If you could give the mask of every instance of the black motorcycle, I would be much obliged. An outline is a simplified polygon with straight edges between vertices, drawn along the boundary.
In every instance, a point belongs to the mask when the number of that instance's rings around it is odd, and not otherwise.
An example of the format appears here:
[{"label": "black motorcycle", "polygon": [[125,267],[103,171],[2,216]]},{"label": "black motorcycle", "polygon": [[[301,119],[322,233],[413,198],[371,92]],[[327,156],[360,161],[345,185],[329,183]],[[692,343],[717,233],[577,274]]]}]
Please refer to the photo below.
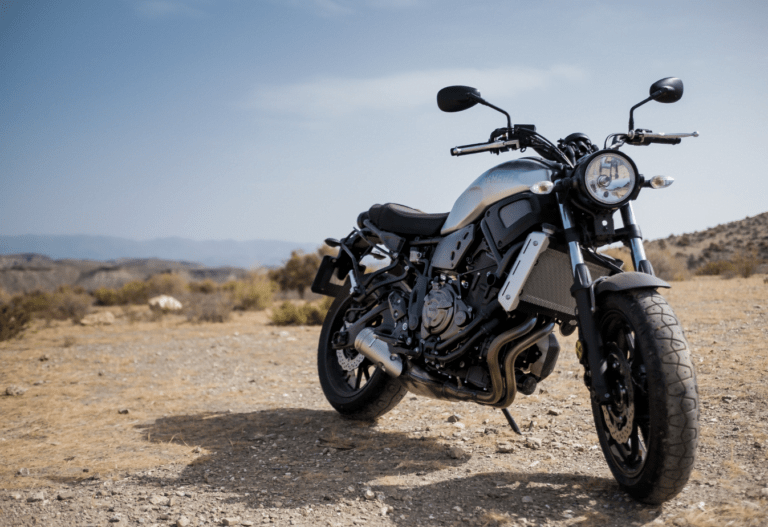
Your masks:
[{"label": "black motorcycle", "polygon": [[[697,385],[688,345],[679,321],[657,289],[671,287],[656,276],[646,255],[631,203],[643,188],[661,189],[672,184],[672,178],[657,176],[645,180],[630,157],[618,150],[624,145],[675,144],[692,134],[664,134],[634,128],[633,110],[651,100],[669,104],[682,98],[683,82],[676,78],[665,78],[651,85],[649,97],[631,109],[628,133],[610,134],[601,150],[584,133],[573,133],[555,144],[536,132],[535,125],[512,125],[508,113],[484,100],[476,89],[463,86],[444,87],[437,95],[438,108],[446,112],[463,111],[479,103],[505,114],[507,124],[492,133],[488,142],[451,148],[452,156],[533,148],[539,157],[525,157],[494,166],[474,181],[447,214],[429,214],[398,204],[375,205],[358,216],[357,227],[343,240],[327,239],[326,244],[339,249],[337,257],[325,256],[312,286],[313,292],[336,297],[322,327],[318,352],[319,381],[330,404],[344,417],[370,421],[392,409],[408,393],[446,400],[472,402],[502,409],[513,430],[520,431],[507,408],[519,392],[529,396],[553,371],[561,348],[553,332],[556,325],[565,337],[578,330],[577,353],[591,397],[593,415],[602,451],[615,478],[632,496],[647,503],[660,503],[680,493],[692,472],[700,428]],[[623,262],[596,251],[598,247],[620,241],[630,248],[635,272],[623,271]],[[375,259],[384,261],[378,268],[370,263]],[[621,227],[613,220],[619,210]]]}]

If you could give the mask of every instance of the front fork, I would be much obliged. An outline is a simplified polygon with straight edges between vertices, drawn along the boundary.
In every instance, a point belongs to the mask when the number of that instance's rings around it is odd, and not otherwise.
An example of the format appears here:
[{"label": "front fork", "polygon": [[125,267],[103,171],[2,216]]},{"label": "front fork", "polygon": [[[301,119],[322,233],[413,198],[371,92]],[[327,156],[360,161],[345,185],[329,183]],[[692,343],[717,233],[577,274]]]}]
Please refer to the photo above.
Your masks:
[{"label": "front fork", "polygon": [[[567,241],[574,280],[571,293],[576,302],[579,337],[585,346],[587,362],[591,376],[591,386],[592,394],[598,404],[607,404],[611,402],[612,397],[607,388],[605,377],[607,364],[601,351],[602,343],[595,317],[596,305],[594,305],[594,284],[579,245],[580,233],[575,226],[570,206],[566,201],[558,204]],[[627,203],[621,208],[622,220],[626,229],[630,232],[629,243],[635,268],[640,272],[653,275],[653,269],[646,257],[639,229],[637,226],[631,204]]]}]

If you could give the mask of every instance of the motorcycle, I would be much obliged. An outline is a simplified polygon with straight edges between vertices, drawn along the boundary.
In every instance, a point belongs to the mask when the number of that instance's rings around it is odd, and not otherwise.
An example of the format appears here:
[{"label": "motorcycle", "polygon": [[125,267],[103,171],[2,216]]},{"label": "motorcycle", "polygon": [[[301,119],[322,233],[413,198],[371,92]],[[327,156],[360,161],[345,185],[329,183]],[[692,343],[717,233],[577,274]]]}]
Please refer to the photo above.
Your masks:
[{"label": "motorcycle", "polygon": [[[561,349],[553,329],[567,336],[578,330],[576,353],[584,371],[583,379],[590,393],[592,412],[602,452],[617,482],[637,500],[656,504],[670,499],[683,489],[693,468],[699,433],[699,406],[695,372],[682,326],[658,289],[671,286],[656,276],[646,256],[632,204],[643,188],[667,188],[674,180],[660,175],[646,179],[620,147],[675,143],[699,133],[664,134],[634,127],[634,110],[648,102],[674,103],[683,96],[683,81],[671,76],[651,85],[649,97],[631,108],[628,133],[609,134],[601,150],[583,133],[572,133],[555,144],[538,133],[534,125],[511,124],[510,114],[484,100],[476,88],[452,85],[437,92],[437,106],[445,112],[464,111],[480,103],[505,115],[507,125],[493,131],[488,142],[452,147],[451,156],[533,149],[539,155],[504,162],[483,173],[461,194],[448,214],[428,214],[400,204],[377,204],[357,217],[357,227],[342,240],[326,239],[327,244],[338,249],[338,256],[324,256],[311,290],[335,298],[322,327],[318,349],[318,377],[327,400],[342,416],[371,421],[393,409],[407,393],[450,401],[468,401],[501,409],[515,432],[521,433],[508,409],[519,393],[530,396],[553,371]],[[635,271],[625,271],[623,262],[596,250],[617,241],[629,247]],[[385,260],[380,268],[372,268],[371,260]],[[622,226],[614,221],[618,211]]]}]

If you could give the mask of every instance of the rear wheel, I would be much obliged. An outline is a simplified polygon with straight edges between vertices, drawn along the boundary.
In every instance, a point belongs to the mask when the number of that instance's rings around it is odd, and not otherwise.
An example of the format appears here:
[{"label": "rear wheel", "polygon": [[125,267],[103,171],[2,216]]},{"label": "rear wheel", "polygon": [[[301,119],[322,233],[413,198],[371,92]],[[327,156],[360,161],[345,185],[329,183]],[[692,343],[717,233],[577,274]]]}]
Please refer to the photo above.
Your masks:
[{"label": "rear wheel", "polygon": [[342,415],[348,418],[358,420],[373,420],[384,414],[396,406],[408,391],[400,382],[386,373],[361,354],[351,345],[342,349],[335,349],[332,343],[334,334],[345,327],[345,316],[352,305],[352,299],[348,296],[339,296],[333,303],[324,322],[320,337],[318,349],[318,370],[321,386],[328,402]]},{"label": "rear wheel", "polygon": [[678,320],[665,300],[654,289],[607,294],[600,299],[598,324],[607,360],[606,382],[613,397],[613,404],[602,406],[593,403],[592,408],[601,448],[615,478],[632,496],[643,502],[657,504],[670,499],[681,491],[687,482],[693,467],[699,432],[698,390],[688,345]]}]

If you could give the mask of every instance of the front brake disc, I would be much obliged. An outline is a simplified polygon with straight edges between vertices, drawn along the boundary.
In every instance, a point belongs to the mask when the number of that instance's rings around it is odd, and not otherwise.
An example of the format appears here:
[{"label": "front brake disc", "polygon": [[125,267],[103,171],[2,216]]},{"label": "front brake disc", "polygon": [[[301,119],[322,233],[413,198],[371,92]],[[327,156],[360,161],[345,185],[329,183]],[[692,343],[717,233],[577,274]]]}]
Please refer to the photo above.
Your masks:
[{"label": "front brake disc", "polygon": [[614,402],[601,408],[606,425],[612,436],[619,444],[625,444],[629,439],[634,428],[634,413],[635,415],[633,385],[631,375],[631,368],[624,354],[617,348],[608,357],[608,372],[609,389],[613,396]]}]

